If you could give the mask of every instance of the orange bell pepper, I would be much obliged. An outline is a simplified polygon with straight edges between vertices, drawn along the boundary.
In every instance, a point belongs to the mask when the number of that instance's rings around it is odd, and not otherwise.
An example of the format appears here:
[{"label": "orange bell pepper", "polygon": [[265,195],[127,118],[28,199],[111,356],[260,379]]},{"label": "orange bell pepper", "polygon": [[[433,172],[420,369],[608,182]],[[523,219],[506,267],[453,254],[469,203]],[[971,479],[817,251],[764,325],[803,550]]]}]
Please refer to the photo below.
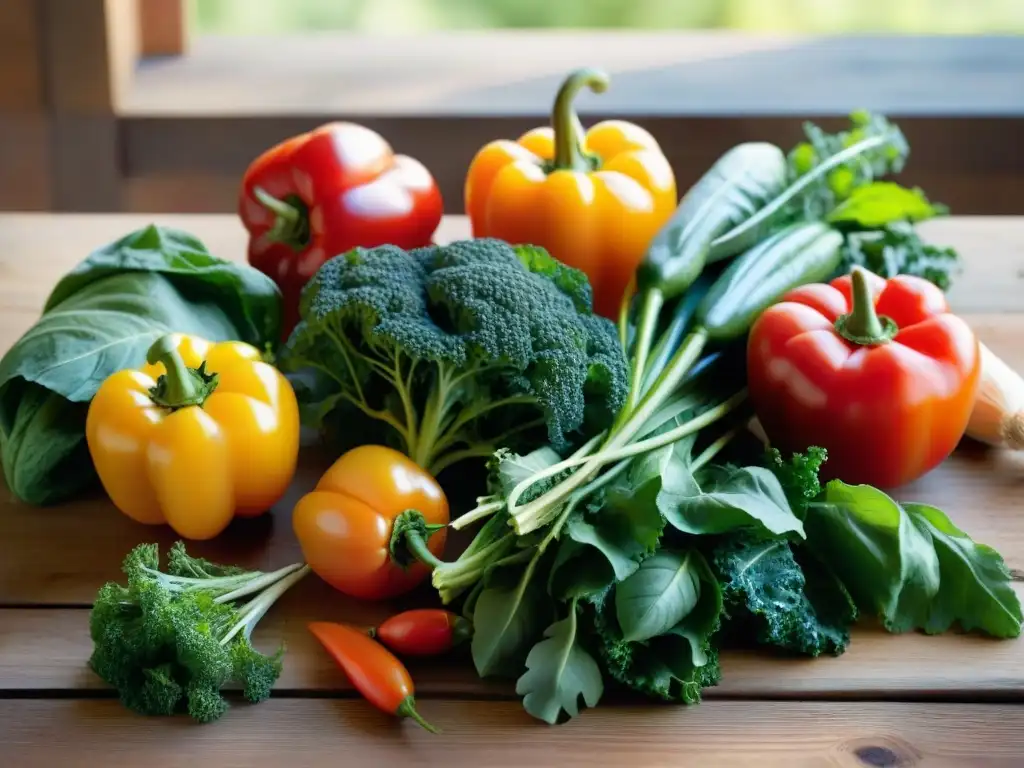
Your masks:
[{"label": "orange bell pepper", "polygon": [[145,367],[116,372],[102,383],[89,406],[86,423],[87,445],[102,484],[116,507],[127,516],[144,524],[169,524],[180,537],[198,540],[210,539],[221,533],[235,516],[259,516],[280,499],[291,483],[297,464],[300,431],[297,398],[288,380],[274,367],[262,361],[259,350],[245,343],[232,341],[213,344],[197,337],[169,334],[157,339],[149,350]]},{"label": "orange bell pepper", "polygon": [[642,127],[619,120],[602,121],[584,132],[571,102],[584,85],[599,93],[607,88],[609,80],[603,72],[584,68],[569,75],[559,91],[553,109],[552,126],[533,129],[515,141],[497,140],[485,145],[472,160],[465,184],[465,205],[474,237],[495,237],[511,243],[541,246],[562,262],[586,273],[593,287],[595,312],[614,318],[623,295],[655,234],[661,229],[678,205],[673,171],[655,139]]}]

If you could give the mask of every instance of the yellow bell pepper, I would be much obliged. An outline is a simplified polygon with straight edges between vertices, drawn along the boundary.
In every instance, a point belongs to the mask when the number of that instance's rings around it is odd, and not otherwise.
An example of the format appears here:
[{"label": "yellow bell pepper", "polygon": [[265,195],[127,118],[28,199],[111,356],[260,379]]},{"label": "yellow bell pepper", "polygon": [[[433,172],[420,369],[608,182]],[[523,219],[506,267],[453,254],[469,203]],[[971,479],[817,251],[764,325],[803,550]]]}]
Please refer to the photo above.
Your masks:
[{"label": "yellow bell pepper", "polygon": [[116,507],[129,517],[144,524],[169,524],[183,539],[211,539],[223,531],[235,516],[259,516],[281,498],[294,476],[299,448],[299,415],[295,393],[286,378],[274,367],[262,361],[258,349],[240,342],[211,343],[196,337],[168,334],[151,345],[143,368],[118,371],[103,382],[89,406],[86,427],[87,444],[101,482]]}]

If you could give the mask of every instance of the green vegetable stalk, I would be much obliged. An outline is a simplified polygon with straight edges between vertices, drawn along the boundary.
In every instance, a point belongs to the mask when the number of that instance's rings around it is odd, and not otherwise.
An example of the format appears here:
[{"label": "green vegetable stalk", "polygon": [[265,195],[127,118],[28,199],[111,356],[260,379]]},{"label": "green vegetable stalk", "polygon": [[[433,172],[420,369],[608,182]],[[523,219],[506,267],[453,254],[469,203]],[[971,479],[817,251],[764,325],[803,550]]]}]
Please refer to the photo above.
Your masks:
[{"label": "green vegetable stalk", "polygon": [[228,684],[240,684],[244,698],[253,703],[267,699],[281,671],[283,647],[270,657],[259,652],[251,645],[252,630],[277,599],[310,571],[300,562],[269,573],[224,566],[189,556],[179,541],[170,550],[167,571],[161,571],[156,544],[139,545],[126,557],[123,568],[128,585],[110,582],[100,589],[90,616],[90,632],[95,648],[88,664],[99,677],[117,689],[123,705],[144,715],[170,715],[186,711],[196,721],[209,722],[218,719],[229,707],[221,692]]}]

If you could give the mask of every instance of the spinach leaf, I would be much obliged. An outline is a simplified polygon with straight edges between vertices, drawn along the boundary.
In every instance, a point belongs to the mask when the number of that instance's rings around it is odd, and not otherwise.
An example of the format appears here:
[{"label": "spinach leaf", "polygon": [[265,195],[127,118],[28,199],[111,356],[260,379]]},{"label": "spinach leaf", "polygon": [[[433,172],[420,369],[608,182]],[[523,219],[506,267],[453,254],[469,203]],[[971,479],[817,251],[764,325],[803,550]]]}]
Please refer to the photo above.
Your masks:
[{"label": "spinach leaf", "polygon": [[912,224],[901,222],[894,222],[876,230],[847,232],[842,250],[842,273],[847,273],[852,266],[861,266],[883,277],[889,278],[899,274],[914,275],[932,282],[944,291],[949,289],[953,280],[962,270],[961,258],[954,248],[925,244]]},{"label": "spinach leaf", "polygon": [[978,629],[997,637],[1017,637],[1021,630],[1021,605],[1010,584],[1010,574],[998,552],[974,542],[935,507],[911,504],[901,506],[883,492],[865,485],[851,486],[836,480],[829,482],[821,501],[810,506],[806,521],[808,546],[822,559],[830,563],[861,609],[878,615],[886,629],[897,633],[921,628],[927,632],[943,632],[957,622],[966,630]]},{"label": "spinach leaf", "polygon": [[1010,582],[1010,574],[1001,556],[993,548],[974,542],[940,510],[930,505],[904,503],[902,507],[918,527],[930,535],[939,561],[940,573],[940,590],[933,602],[925,631],[929,633],[945,632],[956,622],[966,631],[978,629],[999,638],[1016,637],[1021,634],[1022,612],[1020,602]]},{"label": "spinach leaf", "polygon": [[[701,603],[692,613],[694,620],[677,632],[675,627],[667,633],[645,642],[632,642],[625,640],[615,617],[613,590],[608,590],[587,603],[585,614],[590,624],[590,637],[594,640],[601,664],[610,677],[621,685],[648,696],[691,704],[700,701],[702,688],[718,684],[721,676],[717,652],[709,641],[717,627],[722,604],[717,582],[713,582],[703,591]],[[703,627],[698,627],[698,619],[705,622]]]},{"label": "spinach leaf", "polygon": [[550,724],[556,724],[563,711],[571,718],[579,714],[581,697],[588,708],[598,704],[604,689],[603,677],[596,661],[580,644],[578,636],[578,623],[576,603],[572,601],[567,618],[557,621],[547,628],[543,639],[532,648],[526,660],[527,671],[517,680],[516,693],[523,696],[524,709],[533,716]]},{"label": "spinach leaf", "polygon": [[826,567],[806,557],[804,568],[798,562],[788,541],[745,532],[725,538],[711,551],[711,564],[722,585],[727,620],[724,625],[728,635],[749,642],[752,637],[757,643],[815,657],[823,653],[840,655],[850,643],[850,628],[857,618],[857,610],[845,588]]},{"label": "spinach leaf", "polygon": [[514,585],[497,584],[484,589],[476,600],[473,610],[474,633],[471,644],[471,653],[477,672],[481,677],[494,676],[515,676],[521,670],[528,649],[540,634],[544,626],[552,617],[551,600],[533,577],[537,561],[534,560],[524,569]]},{"label": "spinach leaf", "polygon": [[698,605],[704,589],[717,590],[717,583],[702,555],[695,550],[680,551],[662,550],[642,562],[638,570],[615,587],[616,618],[625,642],[644,641],[666,633],[684,621]]},{"label": "spinach leaf", "polygon": [[804,536],[803,524],[793,512],[778,478],[768,469],[755,466],[738,468],[710,467],[702,483],[703,489],[698,493],[660,498],[662,512],[671,526],[684,533],[696,535],[723,533],[747,527],[759,528],[777,535],[792,533]]},{"label": "spinach leaf", "polygon": [[276,340],[279,326],[279,291],[272,281],[251,267],[224,262],[198,250],[202,246],[182,233],[151,226],[93,254],[60,281],[54,289],[40,318],[0,360],[0,443],[5,477],[10,490],[24,501],[35,504],[55,503],[74,495],[95,479],[85,442],[84,426],[88,403],[103,380],[118,370],[143,364],[148,346],[163,333],[174,332],[198,335],[213,341],[239,339],[260,346]]},{"label": "spinach leaf", "polygon": [[948,209],[940,204],[931,203],[920,188],[908,189],[894,182],[877,181],[854,189],[844,201],[827,216],[828,222],[841,227],[855,227],[863,229],[876,229],[895,222],[918,222],[948,214]]}]

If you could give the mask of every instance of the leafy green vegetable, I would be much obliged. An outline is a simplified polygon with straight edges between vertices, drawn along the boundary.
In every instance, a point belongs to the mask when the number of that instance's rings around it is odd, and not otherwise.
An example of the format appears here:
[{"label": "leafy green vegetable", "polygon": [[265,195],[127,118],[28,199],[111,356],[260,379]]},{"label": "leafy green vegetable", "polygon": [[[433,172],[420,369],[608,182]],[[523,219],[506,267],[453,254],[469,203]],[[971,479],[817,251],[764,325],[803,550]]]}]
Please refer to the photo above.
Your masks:
[{"label": "leafy green vegetable", "polygon": [[56,284],[40,318],[0,360],[0,449],[6,481],[12,492],[24,501],[40,505],[65,500],[96,479],[83,434],[88,404],[103,380],[118,370],[144,364],[148,347],[157,338],[169,332],[192,334],[214,341],[238,339],[261,347],[277,339],[280,319],[279,292],[273,281],[254,269],[215,258],[194,238],[178,230],[149,226],[94,252]]},{"label": "leafy green vegetable", "polygon": [[[297,563],[269,574],[219,565],[188,556],[180,541],[171,548],[167,572],[160,570],[158,547],[154,544],[142,544],[131,551],[123,563],[127,586],[112,581],[100,588],[90,615],[90,633],[95,647],[88,664],[101,679],[117,689],[123,705],[144,715],[169,715],[185,712],[201,723],[218,719],[229,707],[221,692],[230,683],[240,684],[245,698],[254,703],[267,699],[280,673],[283,647],[270,657],[253,648],[250,637],[256,624],[282,594],[310,571],[308,567]],[[237,605],[238,600],[252,596],[244,605]]]},{"label": "leafy green vegetable", "polygon": [[805,522],[808,546],[822,559],[830,564],[863,611],[877,614],[885,627],[894,633],[918,629],[931,633],[943,632],[958,623],[967,631],[979,629],[995,637],[1018,637],[1022,620],[1020,601],[1010,585],[1010,574],[1001,557],[991,548],[974,542],[937,508],[914,504],[900,505],[880,490],[865,485],[851,486],[834,479],[827,485],[822,499],[809,507]]},{"label": "leafy green vegetable", "polygon": [[307,413],[346,419],[356,413],[377,422],[376,440],[396,444],[418,463],[436,474],[464,457],[489,456],[500,448],[536,447],[546,435],[554,450],[564,450],[573,442],[608,426],[626,395],[626,365],[612,322],[592,314],[592,292],[585,275],[556,261],[540,248],[511,246],[498,240],[479,239],[407,251],[391,246],[352,250],[325,263],[306,287],[300,306],[302,319],[285,346],[280,363],[286,370],[315,370],[328,386],[308,388],[319,399]]},{"label": "leafy green vegetable", "polygon": [[895,222],[877,230],[853,231],[846,234],[842,252],[843,272],[847,271],[854,266],[861,266],[877,274],[887,278],[900,274],[914,275],[926,279],[945,291],[950,288],[953,278],[963,270],[959,254],[954,249],[925,243],[911,223]]},{"label": "leafy green vegetable", "polygon": [[645,643],[625,641],[615,616],[614,601],[611,590],[594,598],[588,612],[590,627],[603,666],[611,678],[623,686],[648,696],[690,704],[700,702],[702,688],[717,685],[721,675],[717,652],[709,640],[717,629],[722,606],[721,593],[716,582],[711,582],[714,586],[704,592],[704,598],[692,614],[693,620],[690,627],[675,628]]},{"label": "leafy green vegetable", "polygon": [[543,592],[533,578],[534,570],[532,565],[525,568],[514,587],[494,586],[484,589],[476,601],[474,611],[474,633],[471,644],[472,657],[479,676],[506,675],[520,668],[528,649],[550,617]]},{"label": "leafy green vegetable", "polygon": [[822,490],[819,478],[820,467],[827,461],[827,450],[817,446],[810,446],[806,452],[793,454],[788,461],[784,460],[778,449],[770,448],[766,451],[766,465],[778,480],[793,512],[802,520],[805,516],[807,505],[818,497]]},{"label": "leafy green vegetable", "polygon": [[948,210],[944,205],[931,203],[920,188],[908,189],[894,182],[876,181],[864,186],[855,188],[845,200],[827,215],[827,219],[830,223],[841,226],[853,226],[863,229],[877,229],[895,222],[918,222],[947,214]]},{"label": "leafy green vegetable", "polygon": [[682,532],[696,535],[722,533],[745,527],[759,527],[777,535],[793,533],[803,536],[803,526],[799,518],[793,513],[780,482],[767,468],[752,466],[739,468],[710,467],[698,494],[673,498],[673,504],[662,505],[662,511],[670,525]]},{"label": "leafy green vegetable", "polygon": [[683,552],[662,550],[643,562],[637,571],[620,583],[615,590],[616,617],[625,641],[644,641],[665,633],[689,615],[700,599],[702,582],[714,582],[703,556],[692,550]]},{"label": "leafy green vegetable", "polygon": [[823,565],[812,562],[810,579],[794,557],[793,549],[787,540],[746,532],[730,536],[714,548],[711,555],[712,566],[722,586],[729,634],[743,638],[748,645],[753,639],[758,643],[816,657],[823,653],[840,655],[849,643],[849,631],[858,616],[855,605],[843,586]]},{"label": "leafy green vegetable", "polygon": [[526,671],[517,682],[516,693],[523,696],[524,707],[532,716],[554,725],[563,711],[571,718],[579,714],[579,701],[581,697],[588,708],[596,706],[603,694],[604,686],[602,675],[596,661],[580,644],[578,634],[578,620],[575,600],[570,606],[568,617],[552,624],[545,632],[545,638],[533,647],[526,660]]}]

